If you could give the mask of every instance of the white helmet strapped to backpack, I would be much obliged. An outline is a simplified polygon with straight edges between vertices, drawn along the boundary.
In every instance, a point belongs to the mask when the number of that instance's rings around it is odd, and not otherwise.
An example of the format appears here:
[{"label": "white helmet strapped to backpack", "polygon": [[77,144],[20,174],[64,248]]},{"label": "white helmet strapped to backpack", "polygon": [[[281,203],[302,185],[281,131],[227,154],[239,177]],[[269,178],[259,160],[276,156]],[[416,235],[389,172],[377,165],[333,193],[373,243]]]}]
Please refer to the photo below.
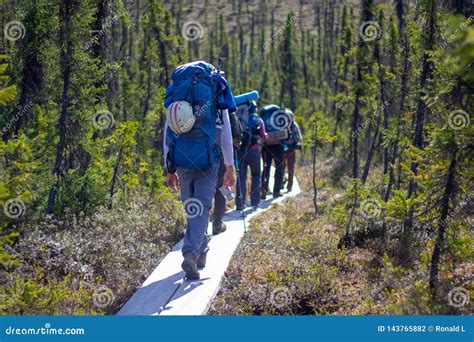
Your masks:
[{"label": "white helmet strapped to backpack", "polygon": [[177,134],[182,134],[186,133],[190,131],[194,125],[196,119],[193,113],[193,109],[190,103],[186,101],[176,101],[171,104],[167,109],[166,118],[169,126],[172,131]]}]

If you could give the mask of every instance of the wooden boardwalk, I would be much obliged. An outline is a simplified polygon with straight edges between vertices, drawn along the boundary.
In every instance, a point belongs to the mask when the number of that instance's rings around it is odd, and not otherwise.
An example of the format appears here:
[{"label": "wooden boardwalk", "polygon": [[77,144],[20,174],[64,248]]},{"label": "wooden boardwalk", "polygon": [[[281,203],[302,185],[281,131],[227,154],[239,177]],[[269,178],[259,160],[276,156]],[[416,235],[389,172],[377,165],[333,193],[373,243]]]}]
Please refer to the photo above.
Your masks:
[{"label": "wooden boardwalk", "polygon": [[[296,195],[301,191],[296,180],[292,192],[274,200],[270,198],[261,202],[260,206],[256,211],[248,207],[243,213],[234,210],[226,212],[224,220],[227,226],[227,231],[211,238],[209,245],[210,249],[207,258],[207,266],[200,273],[201,279],[196,281],[184,280],[184,273],[179,266],[183,259],[180,250],[183,243],[182,239],[162,261],[118,313],[118,315],[205,315],[209,308],[220,287],[220,283],[234,252],[239,244],[241,239],[245,232],[243,220],[245,216],[246,229],[251,229],[250,220],[257,215],[267,210],[272,205],[283,201],[288,197]],[[210,223],[207,231],[212,231]],[[269,185],[272,190],[272,178]]]}]

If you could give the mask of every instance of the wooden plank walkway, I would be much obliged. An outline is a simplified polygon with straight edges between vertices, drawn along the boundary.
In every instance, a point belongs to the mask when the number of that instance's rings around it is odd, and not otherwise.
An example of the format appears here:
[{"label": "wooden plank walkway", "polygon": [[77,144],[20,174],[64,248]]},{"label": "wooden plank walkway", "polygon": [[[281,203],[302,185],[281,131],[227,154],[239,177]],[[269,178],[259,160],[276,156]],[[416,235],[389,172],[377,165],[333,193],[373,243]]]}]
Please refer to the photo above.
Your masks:
[{"label": "wooden plank walkway", "polygon": [[[181,240],[163,260],[118,313],[118,315],[205,315],[218,291],[222,279],[234,252],[239,244],[242,237],[245,233],[243,220],[244,216],[247,229],[251,229],[250,220],[266,210],[275,203],[279,203],[292,196],[296,196],[301,191],[295,178],[293,191],[277,199],[268,198],[262,201],[258,209],[247,208],[244,213],[233,210],[226,212],[224,220],[227,226],[227,231],[211,238],[209,248],[206,267],[200,271],[201,279],[196,281],[184,280],[184,273],[181,269],[182,256],[180,251],[183,241]],[[211,234],[212,228],[210,223],[207,230]],[[272,190],[273,177],[273,169],[270,184]]]}]

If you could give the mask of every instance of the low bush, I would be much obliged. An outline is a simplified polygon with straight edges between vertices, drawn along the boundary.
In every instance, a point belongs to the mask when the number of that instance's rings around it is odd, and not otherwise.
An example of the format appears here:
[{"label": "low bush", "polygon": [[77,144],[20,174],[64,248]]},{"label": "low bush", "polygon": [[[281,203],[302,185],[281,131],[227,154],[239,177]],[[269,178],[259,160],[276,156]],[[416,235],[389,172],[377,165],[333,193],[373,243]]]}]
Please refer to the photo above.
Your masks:
[{"label": "low bush", "polygon": [[[117,204],[111,211],[100,207],[94,215],[88,217],[66,212],[61,219],[46,218],[36,222],[30,222],[14,228],[21,233],[18,242],[8,251],[20,261],[19,265],[0,271],[2,277],[3,300],[0,304],[0,310],[5,314],[70,314],[91,312],[104,313],[113,313],[117,311],[182,236],[185,225],[184,213],[179,203],[171,193],[163,192],[159,198],[149,200],[142,194],[135,194],[128,203]],[[90,301],[95,296],[98,300]]]}]

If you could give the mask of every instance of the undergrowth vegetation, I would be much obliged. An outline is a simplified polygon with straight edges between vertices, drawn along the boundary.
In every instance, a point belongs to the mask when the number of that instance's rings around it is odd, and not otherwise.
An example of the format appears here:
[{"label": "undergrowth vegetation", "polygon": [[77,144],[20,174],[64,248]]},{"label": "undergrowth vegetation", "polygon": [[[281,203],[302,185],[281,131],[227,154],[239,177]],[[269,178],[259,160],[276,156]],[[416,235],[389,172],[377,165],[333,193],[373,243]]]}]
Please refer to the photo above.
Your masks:
[{"label": "undergrowth vegetation", "polygon": [[63,218],[46,218],[18,226],[20,237],[18,243],[8,248],[8,252],[17,260],[16,265],[0,272],[2,276],[2,285],[0,295],[0,307],[5,314],[93,314],[114,313],[125,302],[181,237],[185,226],[184,215],[179,203],[172,194],[163,191],[158,198],[148,199],[137,193],[132,196],[133,204],[119,204],[111,210],[102,207],[92,216],[65,212]]},{"label": "undergrowth vegetation", "polygon": [[[433,244],[426,234],[413,253],[417,256],[409,267],[396,266],[397,234],[389,234],[373,239],[361,239],[360,245],[349,249],[337,247],[345,228],[340,221],[341,206],[344,201],[343,190],[344,178],[335,184],[330,181],[333,165],[339,164],[333,160],[326,160],[318,172],[325,190],[320,195],[323,211],[317,216],[313,214],[311,187],[307,167],[299,167],[298,179],[303,190],[301,194],[273,207],[267,212],[256,217],[251,224],[251,228],[244,237],[229,266],[222,287],[210,310],[212,315],[301,315],[324,314],[359,315],[376,314],[381,315],[418,314],[468,314],[469,306],[457,308],[449,305],[448,293],[455,284],[468,284],[473,270],[469,262],[458,260],[454,263],[455,254],[448,257],[451,261],[443,270],[443,295],[440,301],[432,300],[428,286],[430,258]],[[370,221],[360,222],[354,230],[362,233],[372,226]]]}]

